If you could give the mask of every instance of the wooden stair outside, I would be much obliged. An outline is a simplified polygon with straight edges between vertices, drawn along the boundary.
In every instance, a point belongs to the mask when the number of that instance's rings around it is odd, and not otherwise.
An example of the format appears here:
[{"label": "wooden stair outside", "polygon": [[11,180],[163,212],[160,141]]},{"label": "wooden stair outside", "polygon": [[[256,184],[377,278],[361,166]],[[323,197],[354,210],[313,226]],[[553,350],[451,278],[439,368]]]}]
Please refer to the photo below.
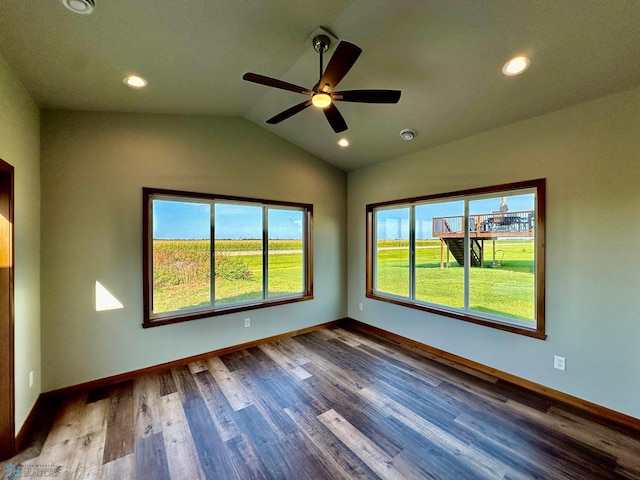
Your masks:
[{"label": "wooden stair outside", "polygon": [[[446,243],[448,248],[460,266],[464,266],[464,238],[442,238]],[[471,266],[476,267],[482,266],[481,262],[482,256],[482,244],[477,240],[471,238]]]}]

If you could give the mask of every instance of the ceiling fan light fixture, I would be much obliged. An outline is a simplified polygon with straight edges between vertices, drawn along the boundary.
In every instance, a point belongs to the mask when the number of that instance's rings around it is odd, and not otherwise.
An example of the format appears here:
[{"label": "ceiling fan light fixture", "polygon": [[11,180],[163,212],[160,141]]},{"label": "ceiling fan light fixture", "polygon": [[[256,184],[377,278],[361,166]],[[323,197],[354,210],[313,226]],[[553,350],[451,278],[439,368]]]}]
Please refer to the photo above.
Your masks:
[{"label": "ceiling fan light fixture", "polygon": [[530,59],[525,56],[519,56],[509,60],[509,61],[505,63],[502,69],[503,74],[507,76],[515,76],[519,75],[525,71],[529,67],[530,63]]},{"label": "ceiling fan light fixture", "polygon": [[66,8],[75,13],[84,15],[91,14],[95,6],[95,0],[61,0],[61,2]]},{"label": "ceiling fan light fixture", "polygon": [[329,106],[332,102],[332,99],[330,95],[326,93],[317,93],[313,95],[312,100],[313,105],[319,108],[325,108]]}]

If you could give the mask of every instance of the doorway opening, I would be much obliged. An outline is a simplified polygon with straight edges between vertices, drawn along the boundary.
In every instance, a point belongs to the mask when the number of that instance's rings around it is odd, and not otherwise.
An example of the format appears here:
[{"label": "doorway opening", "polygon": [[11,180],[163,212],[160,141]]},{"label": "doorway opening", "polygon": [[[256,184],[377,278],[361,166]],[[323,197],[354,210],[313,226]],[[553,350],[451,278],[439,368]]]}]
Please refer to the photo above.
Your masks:
[{"label": "doorway opening", "polygon": [[11,457],[15,452],[15,427],[14,356],[14,230],[13,225],[14,203],[14,167],[0,159],[0,461]]}]

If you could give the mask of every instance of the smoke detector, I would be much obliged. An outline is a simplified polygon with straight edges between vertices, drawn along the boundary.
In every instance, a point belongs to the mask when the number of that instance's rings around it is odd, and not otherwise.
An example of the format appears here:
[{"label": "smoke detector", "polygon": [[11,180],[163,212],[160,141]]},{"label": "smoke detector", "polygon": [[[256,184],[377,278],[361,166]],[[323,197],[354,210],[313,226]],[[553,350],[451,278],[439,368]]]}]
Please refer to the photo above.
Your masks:
[{"label": "smoke detector", "polygon": [[416,133],[414,130],[410,129],[406,128],[408,129],[403,129],[400,133],[401,138],[406,141],[411,141],[415,137]]},{"label": "smoke detector", "polygon": [[91,14],[95,6],[95,0],[61,0],[61,2],[66,8],[75,13],[80,14]]}]

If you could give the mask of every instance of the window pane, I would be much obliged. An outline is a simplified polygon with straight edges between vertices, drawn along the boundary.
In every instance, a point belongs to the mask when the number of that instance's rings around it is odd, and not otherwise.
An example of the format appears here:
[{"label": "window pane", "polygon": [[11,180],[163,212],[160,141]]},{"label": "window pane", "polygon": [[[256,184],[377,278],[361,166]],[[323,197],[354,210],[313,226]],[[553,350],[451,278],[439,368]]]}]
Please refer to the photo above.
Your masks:
[{"label": "window pane", "polygon": [[409,297],[409,216],[409,208],[399,208],[395,209],[381,210],[376,211],[376,268],[375,289],[379,292],[387,293],[400,296]]},{"label": "window pane", "polygon": [[302,293],[304,289],[303,239],[304,223],[304,216],[302,210],[282,209],[269,208],[268,216],[268,297],[275,297]]},{"label": "window pane", "polygon": [[463,229],[464,201],[453,201],[420,205],[415,207],[415,233],[416,243],[415,264],[416,300],[429,302],[451,307],[464,308],[464,233]]},{"label": "window pane", "polygon": [[492,187],[486,187],[366,205],[367,256],[366,261],[366,293],[368,297],[487,326],[540,339],[546,338],[544,327],[545,306],[544,295],[545,179],[539,179]]},{"label": "window pane", "polygon": [[157,326],[250,309],[313,299],[312,254],[307,249],[312,237],[312,205],[286,202],[268,202],[251,198],[225,197],[204,193],[191,193],[144,187],[143,192],[143,230],[145,234],[143,266],[144,327]]},{"label": "window pane", "polygon": [[226,203],[216,203],[215,208],[215,305],[221,305],[259,299],[263,298],[262,268],[263,264],[262,231],[263,233],[262,218],[263,207],[257,206],[250,206]]},{"label": "window pane", "polygon": [[471,234],[472,245],[476,253],[476,262],[472,262],[470,273],[469,309],[476,311],[531,322],[534,327],[535,312],[535,193],[499,196],[469,201],[469,212],[472,223]]},{"label": "window pane", "polygon": [[153,237],[152,242],[153,274],[152,313],[160,313],[196,307],[210,306],[210,243],[210,204],[160,200],[156,199],[152,201],[153,217]]}]

